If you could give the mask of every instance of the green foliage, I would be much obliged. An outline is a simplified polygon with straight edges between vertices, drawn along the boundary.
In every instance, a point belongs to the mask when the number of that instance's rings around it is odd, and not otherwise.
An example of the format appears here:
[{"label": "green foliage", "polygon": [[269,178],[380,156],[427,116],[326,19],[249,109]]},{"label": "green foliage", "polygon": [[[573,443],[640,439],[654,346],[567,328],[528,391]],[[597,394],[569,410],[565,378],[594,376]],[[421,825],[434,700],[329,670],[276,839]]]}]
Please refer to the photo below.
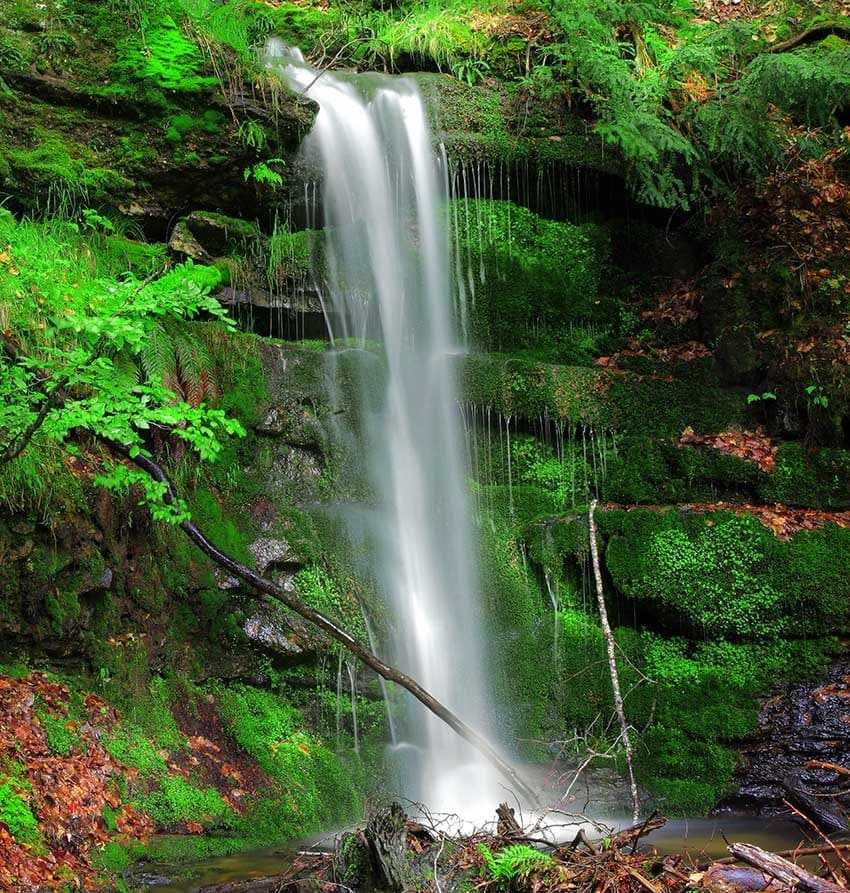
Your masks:
[{"label": "green foliage", "polygon": [[[75,247],[76,229],[73,225],[44,232],[42,250],[27,254],[22,247],[32,240],[34,224],[6,225],[13,261],[0,278],[0,307],[5,315],[4,324],[23,351],[16,356],[2,355],[0,438],[5,446],[27,445],[30,426],[35,426],[37,444],[65,445],[73,431],[86,430],[101,438],[123,444],[133,455],[146,450],[146,432],[153,427],[164,428],[194,449],[202,460],[214,460],[220,449],[219,435],[238,434],[244,429],[222,411],[206,407],[195,393],[196,405],[181,399],[162,379],[138,380],[135,363],[125,361],[139,356],[158,327],[202,313],[224,320],[224,312],[208,291],[221,278],[215,269],[182,264],[155,280],[140,282],[131,274],[120,280],[82,277],[65,245]],[[163,504],[164,487],[143,473],[116,463],[96,479],[107,488],[126,491],[131,485],[140,484],[144,500],[159,518],[175,521],[185,516],[185,506]],[[197,371],[197,354],[192,347],[177,358],[191,371]]]},{"label": "green foliage", "polygon": [[535,871],[551,868],[554,864],[552,857],[524,844],[514,844],[506,847],[494,855],[485,844],[478,844],[478,851],[484,859],[491,880],[496,882],[497,886],[506,887],[515,881],[522,880]]},{"label": "green foliage", "polygon": [[279,694],[242,685],[215,687],[217,709],[226,729],[238,746],[251,755],[275,783],[275,789],[270,797],[257,803],[246,821],[254,837],[275,840],[327,826],[330,822],[351,818],[360,802],[353,785],[356,777],[319,741],[303,731],[301,715]]},{"label": "green foliage", "polygon": [[468,58],[483,58],[488,41],[471,26],[465,6],[458,2],[451,4],[414,4],[398,18],[392,14],[372,13],[364,22],[366,34],[353,50],[353,55],[359,62],[391,69],[401,66],[448,70],[468,63]]},{"label": "green foliage", "polygon": [[0,821],[7,826],[12,837],[20,843],[31,845],[37,843],[40,837],[37,820],[27,802],[13,787],[11,781],[0,782]]},{"label": "green foliage", "polygon": [[270,158],[266,160],[258,162],[245,169],[243,175],[245,181],[253,180],[258,186],[268,186],[272,189],[276,189],[283,186],[283,175],[273,168],[272,165],[279,166],[283,166],[286,162],[281,158]]}]

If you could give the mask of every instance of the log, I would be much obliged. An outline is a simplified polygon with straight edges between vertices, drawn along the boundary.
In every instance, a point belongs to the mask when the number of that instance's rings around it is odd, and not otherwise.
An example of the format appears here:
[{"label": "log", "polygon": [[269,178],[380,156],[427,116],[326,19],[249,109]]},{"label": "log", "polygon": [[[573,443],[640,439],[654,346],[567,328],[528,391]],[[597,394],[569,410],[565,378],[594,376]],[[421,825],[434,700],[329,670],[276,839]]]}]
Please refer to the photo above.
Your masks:
[{"label": "log", "polygon": [[496,812],[498,820],[497,827],[497,832],[500,837],[511,838],[518,838],[523,836],[524,831],[516,819],[515,810],[504,802],[499,804]]},{"label": "log", "polygon": [[765,52],[770,53],[779,53],[791,51],[799,46],[821,40],[830,35],[835,35],[850,40],[850,26],[835,23],[814,26],[787,40],[768,47]]},{"label": "log", "polygon": [[744,843],[732,843],[728,848],[732,855],[772,877],[789,887],[804,890],[810,893],[847,893],[847,889],[827,880],[819,877],[780,856],[773,854],[753,845]]},{"label": "log", "polygon": [[[402,687],[476,749],[513,785],[514,789],[534,805],[540,805],[536,793],[498,753],[490,743],[420,685],[416,680],[394,667],[387,664],[366,648],[349,632],[321,613],[300,600],[297,596],[258,574],[215,546],[190,518],[179,525],[193,543],[218,565],[243,580],[255,590],[281,603],[325,632],[383,678]],[[131,456],[128,448],[111,441],[109,445],[127,458],[164,487],[163,501],[168,505],[178,505],[178,498],[166,473],[154,460],[139,453]]]}]

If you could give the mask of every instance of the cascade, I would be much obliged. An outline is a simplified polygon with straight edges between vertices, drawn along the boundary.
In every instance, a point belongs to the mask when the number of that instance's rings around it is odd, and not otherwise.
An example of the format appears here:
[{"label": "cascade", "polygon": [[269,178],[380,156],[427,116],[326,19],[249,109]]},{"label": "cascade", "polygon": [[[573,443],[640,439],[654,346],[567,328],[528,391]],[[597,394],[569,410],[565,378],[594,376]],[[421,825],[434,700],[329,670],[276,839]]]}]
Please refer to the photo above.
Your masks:
[{"label": "cascade", "polygon": [[[386,391],[376,410],[369,394],[362,395],[361,451],[376,495],[376,577],[393,608],[392,659],[484,735],[488,734],[489,701],[479,614],[479,593],[471,515],[466,496],[464,452],[451,357],[459,349],[454,329],[452,268],[446,212],[447,178],[437,159],[422,100],[410,79],[378,75],[352,76],[315,72],[299,53],[273,41],[269,48],[269,63],[293,89],[305,91],[320,106],[314,127],[302,149],[322,170],[320,189],[325,233],[323,269],[315,271],[316,285],[332,312],[327,316],[335,345],[378,344],[386,367]],[[501,782],[473,749],[422,707],[411,702],[396,731],[401,741],[392,751],[405,754],[406,765],[400,768],[402,794],[439,811],[454,811],[472,819],[476,798],[487,813],[504,793]]]}]

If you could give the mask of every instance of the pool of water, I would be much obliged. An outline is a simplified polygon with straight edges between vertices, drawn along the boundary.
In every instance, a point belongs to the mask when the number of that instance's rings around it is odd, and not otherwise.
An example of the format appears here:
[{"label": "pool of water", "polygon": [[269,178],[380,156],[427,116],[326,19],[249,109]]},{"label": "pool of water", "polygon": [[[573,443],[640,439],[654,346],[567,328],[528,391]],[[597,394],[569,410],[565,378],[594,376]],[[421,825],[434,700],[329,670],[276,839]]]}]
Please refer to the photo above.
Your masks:
[{"label": "pool of water", "polygon": [[[642,840],[641,847],[646,851],[683,854],[695,862],[728,856],[727,842],[747,842],[774,852],[790,849],[800,844],[805,837],[799,825],[782,819],[730,816],[705,819],[672,819],[662,828]],[[175,870],[164,868],[152,869],[137,876],[136,883],[149,884],[152,893],[194,893],[206,886],[282,874],[300,851],[328,851],[333,849],[334,833],[264,849],[211,859]],[[173,873],[179,876],[168,879]]]}]

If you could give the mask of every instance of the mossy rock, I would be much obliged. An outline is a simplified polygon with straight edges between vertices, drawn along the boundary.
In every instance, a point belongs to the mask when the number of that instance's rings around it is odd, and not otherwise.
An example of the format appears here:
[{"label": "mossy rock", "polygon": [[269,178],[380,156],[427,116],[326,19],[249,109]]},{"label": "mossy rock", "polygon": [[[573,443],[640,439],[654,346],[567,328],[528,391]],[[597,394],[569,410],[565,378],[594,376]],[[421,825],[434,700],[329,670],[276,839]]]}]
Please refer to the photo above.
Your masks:
[{"label": "mossy rock", "polygon": [[548,103],[531,96],[520,96],[501,85],[480,84],[470,85],[449,75],[421,73],[413,76],[426,104],[433,129],[443,143],[450,158],[458,162],[474,162],[488,160],[493,163],[531,162],[539,165],[556,164],[618,174],[622,169],[615,154],[609,147],[604,149],[601,140],[589,133],[585,122],[562,101]]},{"label": "mossy rock", "polygon": [[722,431],[741,423],[746,418],[746,395],[721,388],[712,378],[711,366],[693,364],[688,376],[680,379],[616,373],[602,367],[584,367],[564,366],[517,359],[497,354],[477,354],[458,359],[458,371],[462,400],[478,406],[489,407],[504,415],[534,420],[544,415],[563,425],[583,426],[648,438],[678,438],[688,425],[699,431]]}]

